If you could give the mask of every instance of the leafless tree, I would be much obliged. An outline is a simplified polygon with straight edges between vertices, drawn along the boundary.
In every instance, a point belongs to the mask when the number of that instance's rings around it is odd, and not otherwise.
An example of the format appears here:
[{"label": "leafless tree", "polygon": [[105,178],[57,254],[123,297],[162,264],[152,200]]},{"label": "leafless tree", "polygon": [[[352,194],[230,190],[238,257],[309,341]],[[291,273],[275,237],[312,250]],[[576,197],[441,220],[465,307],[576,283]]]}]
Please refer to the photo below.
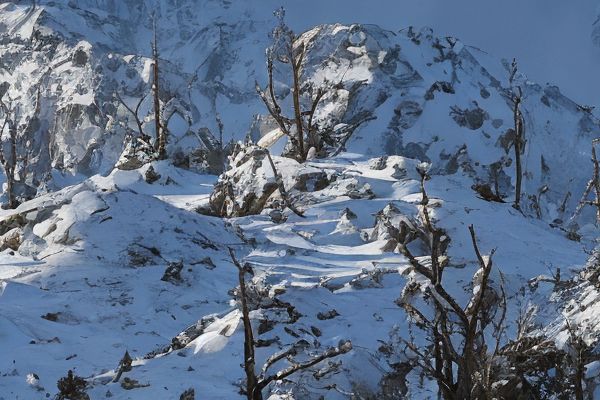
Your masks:
[{"label": "leafless tree", "polygon": [[[240,299],[244,332],[244,368],[246,376],[246,386],[245,391],[248,400],[263,400],[262,391],[273,382],[282,380],[298,372],[310,368],[327,359],[336,357],[352,350],[352,345],[350,341],[341,341],[338,346],[330,348],[306,361],[300,362],[293,359],[304,345],[302,343],[298,343],[283,351],[274,354],[267,359],[260,371],[257,373],[256,367],[255,348],[256,344],[250,314],[250,308],[248,302],[248,294],[245,275],[253,270],[248,263],[241,264],[237,259],[233,250],[229,248],[231,260],[238,270],[238,276],[240,291]],[[287,359],[291,363],[288,367],[274,373],[268,372],[272,366],[283,359]]]},{"label": "leafless tree", "polygon": [[515,189],[515,199],[513,205],[515,209],[520,210],[521,208],[520,202],[522,186],[522,165],[521,158],[526,142],[524,136],[524,120],[520,108],[522,101],[522,90],[520,86],[513,88],[514,79],[518,70],[517,62],[514,58],[511,67],[509,82],[511,89],[511,100],[513,107],[514,133],[513,145],[515,152],[515,172],[516,176]]},{"label": "leafless tree", "polygon": [[[425,181],[430,178],[424,168],[418,168],[421,178],[421,211],[422,229],[417,236],[421,238],[428,254],[428,263],[414,256],[406,243],[400,245],[400,251],[408,260],[415,272],[425,278],[425,283],[413,282],[406,287],[399,303],[417,325],[426,332],[431,345],[425,348],[420,347],[412,341],[405,341],[406,352],[422,370],[427,375],[436,380],[442,397],[446,399],[462,399],[487,398],[491,386],[493,372],[492,361],[499,351],[501,334],[504,324],[506,305],[505,295],[502,288],[501,314],[498,322],[493,321],[494,312],[490,300],[494,292],[490,287],[489,279],[492,268],[493,249],[489,257],[484,258],[479,249],[474,228],[470,225],[469,230],[473,247],[479,267],[474,279],[473,293],[465,307],[461,306],[457,300],[446,289],[443,279],[443,273],[449,261],[445,251],[450,240],[442,229],[435,227],[428,209],[429,201],[425,188]],[[431,307],[431,316],[414,306],[410,298],[418,293],[424,293],[426,301]],[[492,323],[497,342],[493,353],[489,354],[484,330]]]},{"label": "leafless tree", "polygon": [[[1,106],[5,115],[5,120],[0,131],[0,136],[4,136],[5,127],[8,126],[8,140],[5,141],[2,137],[2,149],[0,149],[0,162],[4,170],[7,182],[7,207],[11,209],[16,208],[17,204],[14,193],[15,176],[17,160],[17,126],[16,112],[11,100],[10,99],[8,105],[3,102],[2,101]],[[9,148],[8,154],[5,155],[5,143],[7,143]]]},{"label": "leafless tree", "polygon": [[168,121],[164,120],[165,109],[170,103],[165,101],[161,106],[161,101],[159,55],[156,22],[156,16],[152,14],[153,28],[153,40],[151,45],[152,51],[152,84],[151,88],[152,98],[152,111],[154,122],[155,133],[154,142],[151,144],[151,137],[144,130],[144,117],[140,115],[142,105],[148,94],[147,93],[140,97],[134,107],[130,106],[117,91],[115,97],[131,115],[135,122],[137,129],[137,137],[132,139],[132,146],[134,150],[138,150],[138,144],[141,144],[144,150],[151,159],[165,159],[167,156],[166,148],[168,131],[167,126]]},{"label": "leafless tree", "polygon": [[[331,88],[325,83],[318,87],[304,79],[303,72],[303,63],[306,53],[306,45],[298,40],[298,36],[285,24],[284,19],[285,12],[282,7],[276,14],[280,22],[273,32],[273,45],[267,49],[267,61],[268,83],[266,90],[263,90],[258,82],[256,82],[256,89],[271,116],[277,124],[282,133],[288,137],[292,148],[291,155],[301,162],[305,161],[310,148],[314,147],[317,152],[322,149],[322,140],[319,134],[319,128],[316,123],[315,116],[318,106]],[[276,62],[291,66],[291,88],[293,116],[289,117],[284,114],[274,87],[274,71]],[[308,109],[302,107],[308,97]]]},{"label": "leafless tree", "polygon": [[[40,109],[41,92],[38,86],[34,87],[35,93],[34,105],[32,114],[27,117],[25,125],[19,126],[19,123],[22,117],[19,106],[15,104],[15,101],[6,94],[7,102],[0,98],[0,109],[4,115],[4,121],[0,129],[0,163],[4,170],[7,181],[7,207],[13,209],[18,206],[18,202],[15,192],[15,186],[18,180],[22,181],[24,177],[20,175],[25,174],[31,156],[27,138],[20,134],[19,131],[26,132],[28,131],[33,120],[39,115]],[[8,127],[8,135],[6,139],[4,137],[4,131]]]},{"label": "leafless tree", "polygon": [[[591,160],[593,164],[593,174],[591,179],[589,180],[585,190],[571,220],[575,219],[579,214],[585,205],[589,205],[597,207],[597,223],[600,223],[600,166],[596,151],[596,145],[600,145],[600,138],[592,140],[591,153]],[[588,198],[593,189],[595,196],[595,200],[588,200]]]},{"label": "leafless tree", "polygon": [[153,104],[156,138],[156,142],[155,144],[159,159],[165,159],[167,156],[166,150],[167,138],[167,131],[166,127],[162,122],[161,115],[159,78],[160,74],[159,69],[159,55],[156,24],[156,16],[153,14],[153,42],[152,47],[153,69],[153,84],[152,88],[153,94]]}]

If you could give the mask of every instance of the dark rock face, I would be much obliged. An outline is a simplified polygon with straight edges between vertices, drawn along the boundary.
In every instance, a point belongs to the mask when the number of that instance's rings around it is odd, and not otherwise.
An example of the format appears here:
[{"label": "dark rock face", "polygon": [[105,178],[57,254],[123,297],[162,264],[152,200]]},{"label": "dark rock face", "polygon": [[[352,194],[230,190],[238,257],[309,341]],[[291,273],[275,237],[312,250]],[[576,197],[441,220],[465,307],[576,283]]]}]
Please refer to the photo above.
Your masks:
[{"label": "dark rock face", "polygon": [[475,108],[463,110],[457,107],[452,107],[451,110],[450,115],[458,125],[462,127],[466,127],[472,130],[476,130],[480,129],[483,125],[484,121],[489,118],[488,114],[482,109],[477,106]]}]

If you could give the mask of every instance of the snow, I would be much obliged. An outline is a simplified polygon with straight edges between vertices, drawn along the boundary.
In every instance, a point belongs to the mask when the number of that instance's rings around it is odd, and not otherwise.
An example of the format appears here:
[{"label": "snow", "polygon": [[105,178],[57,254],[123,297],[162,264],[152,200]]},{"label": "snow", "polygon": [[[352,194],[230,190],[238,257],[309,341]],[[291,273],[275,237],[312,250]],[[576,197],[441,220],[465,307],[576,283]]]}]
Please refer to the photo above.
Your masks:
[{"label": "snow", "polygon": [[[266,114],[254,91],[255,79],[265,84],[264,58],[274,1],[231,2],[224,0],[182,1],[39,1],[36,7],[7,3],[0,5],[1,34],[16,39],[0,47],[0,56],[14,57],[14,70],[0,69],[0,78],[11,82],[10,95],[31,91],[38,80],[49,90],[36,139],[43,140],[34,175],[39,179],[51,176],[51,190],[11,210],[0,210],[0,227],[18,223],[24,239],[18,251],[6,249],[0,255],[0,399],[44,399],[56,395],[56,382],[70,369],[87,380],[91,399],[177,399],[185,389],[194,388],[201,398],[240,399],[244,336],[232,291],[238,284],[237,271],[229,258],[229,247],[254,269],[254,285],[266,285],[300,314],[295,323],[277,309],[253,310],[254,323],[267,319],[278,323],[256,337],[272,344],[257,348],[257,367],[269,356],[303,339],[308,343],[305,358],[348,338],[355,350],[332,361],[341,362],[340,371],[317,381],[309,371],[268,387],[272,398],[283,398],[291,389],[298,398],[342,399],[359,387],[375,393],[382,377],[400,357],[379,352],[382,344],[415,332],[404,311],[395,304],[406,282],[424,279],[412,271],[406,258],[388,247],[390,236],[376,226],[378,212],[397,208],[395,223],[409,223],[418,216],[422,197],[416,167],[430,166],[432,178],[426,183],[433,221],[450,236],[450,264],[444,278],[449,291],[463,307],[480,288],[473,278],[480,271],[467,226],[474,225],[484,258],[495,248],[492,285],[503,282],[508,298],[507,337],[515,334],[517,317],[524,303],[538,304],[540,331],[563,346],[567,341],[566,320],[577,323],[585,340],[594,342],[598,325],[598,289],[578,274],[590,265],[589,253],[598,243],[598,230],[590,207],[570,226],[568,221],[591,174],[589,141],[598,134],[599,121],[554,87],[532,82],[548,75],[532,63],[540,53],[521,48],[514,50],[523,62],[516,82],[523,87],[526,139],[523,213],[511,207],[515,177],[512,154],[502,143],[512,123],[506,64],[466,43],[496,50],[507,47],[533,17],[540,23],[528,28],[539,32],[565,5],[545,15],[547,6],[529,5],[515,17],[519,23],[503,46],[490,38],[507,22],[479,16],[481,37],[473,37],[473,15],[482,2],[460,0],[468,9],[430,0],[396,13],[397,2],[377,7],[360,1],[344,5],[307,0],[315,12],[301,13],[297,3],[287,5],[290,25],[310,30],[301,37],[308,46],[305,74],[311,82],[343,82],[344,88],[325,98],[315,117],[344,126],[360,111],[377,117],[361,125],[338,156],[301,163],[279,156],[287,138],[267,124],[258,127],[257,145],[270,149],[285,186],[304,213],[304,219],[287,209],[279,222],[266,210],[232,219],[198,214],[209,202],[217,177],[177,168],[169,160],[150,164],[161,177],[151,184],[145,178],[150,165],[129,172],[112,169],[122,150],[123,130],[111,129],[107,113],[118,89],[128,104],[135,104],[151,81],[150,25],[143,15],[155,6],[163,17],[159,32],[168,89],[179,96],[169,128],[176,138],[208,129],[216,137],[218,120],[223,121],[225,141],[246,138],[256,114]],[[236,182],[234,202],[261,191],[276,178],[264,156],[259,162],[240,151],[223,177]],[[502,162],[501,191],[507,203],[485,202],[472,189],[473,183],[489,182],[491,164]],[[577,285],[572,290],[558,293],[542,279],[536,292],[527,283],[558,268]],[[112,380],[125,350],[135,359],[127,377],[147,386],[128,390]],[[435,398],[438,392],[432,382],[421,383],[416,369],[407,376],[408,397]],[[556,75],[556,64],[547,69],[580,99],[591,102],[581,91],[582,81],[589,92],[595,75],[585,80]],[[37,30],[57,39],[55,51],[31,50],[26,42]],[[329,180],[322,190],[296,188],[301,177],[321,173]],[[589,51],[587,45],[573,46],[563,37],[547,54],[581,54]],[[160,280],[170,261],[184,263],[180,284]],[[175,337],[190,330],[199,333],[181,349],[170,347]],[[556,27],[527,42],[531,49],[561,33]],[[423,25],[430,18],[436,30],[397,29],[410,23]],[[85,51],[90,61],[80,65],[73,59],[78,48]],[[454,93],[431,89],[441,82],[451,82]],[[444,38],[447,29],[464,37],[465,43]],[[579,228],[580,242],[567,239],[566,231]],[[335,17],[346,24],[313,26]],[[600,371],[595,362],[586,371],[594,379]],[[141,106],[144,116],[152,109],[149,97]],[[568,17],[588,11],[588,0]],[[384,27],[351,23],[373,19]],[[22,98],[23,111],[32,111],[33,102]],[[289,89],[283,79],[276,85],[283,95]],[[61,129],[47,135],[56,117]],[[457,114],[474,111],[475,122]],[[125,121],[123,109],[109,117]],[[339,391],[322,389],[334,383]]]}]

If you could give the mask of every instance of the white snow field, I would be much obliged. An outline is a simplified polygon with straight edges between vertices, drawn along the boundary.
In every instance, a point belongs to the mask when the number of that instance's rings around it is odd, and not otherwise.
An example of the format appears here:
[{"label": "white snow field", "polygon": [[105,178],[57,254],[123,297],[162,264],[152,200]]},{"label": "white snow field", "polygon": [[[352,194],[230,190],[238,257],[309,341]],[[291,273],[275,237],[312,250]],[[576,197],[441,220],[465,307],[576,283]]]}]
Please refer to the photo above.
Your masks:
[{"label": "white snow field", "polygon": [[[444,285],[463,308],[479,286],[473,277],[480,269],[467,227],[473,224],[484,257],[495,251],[490,285],[498,292],[501,286],[507,297],[505,344],[517,335],[519,315],[535,308],[535,332],[565,347],[571,325],[589,346],[599,340],[598,222],[591,206],[572,218],[592,173],[591,142],[600,135],[600,122],[583,99],[570,99],[557,86],[538,84],[527,76],[528,63],[509,81],[511,63],[428,28],[392,27],[333,20],[335,7],[322,3],[332,15],[320,20],[303,19],[295,2],[288,13],[290,25],[306,31],[300,39],[307,49],[303,70],[307,83],[338,82],[314,114],[317,121],[343,128],[361,122],[338,155],[302,162],[279,156],[287,143],[269,121],[254,84],[266,85],[265,53],[278,1],[192,0],[43,0],[34,2],[6,1],[0,3],[0,99],[10,95],[21,111],[19,125],[26,126],[30,163],[23,170],[23,180],[38,194],[13,210],[0,210],[0,400],[54,399],[58,381],[70,370],[87,381],[90,399],[179,399],[184,391],[193,387],[197,399],[242,399],[244,335],[236,294],[239,273],[229,257],[229,248],[253,269],[252,287],[265,296],[251,313],[257,338],[257,368],[271,355],[301,341],[304,347],[298,358],[307,359],[344,340],[352,341],[352,351],[270,385],[264,393],[266,399],[376,399],[389,376],[405,399],[438,399],[438,386],[417,368],[404,369],[400,337],[424,346],[429,340],[398,304],[406,286],[423,279],[394,245],[383,219],[395,226],[418,218],[422,196],[417,168],[427,164],[432,178],[425,183],[434,222],[450,239]],[[127,171],[113,168],[123,151],[124,137],[136,124],[115,98],[117,92],[132,106],[150,90],[150,15],[157,12],[165,93],[177,100],[169,102],[170,158]],[[269,162],[239,153],[222,176],[210,175],[206,163],[194,157],[197,149],[210,153],[221,126],[224,142],[254,142],[269,148],[287,191],[304,216],[267,207],[254,214],[229,219],[206,215],[215,183],[230,179],[236,183],[234,201],[242,202],[276,181]],[[522,212],[512,208],[516,181],[511,94],[517,85],[523,89],[524,136]],[[290,86],[283,70],[277,70],[275,85],[284,109],[291,106]],[[600,398],[600,369],[596,360],[585,367],[592,397]],[[495,182],[504,202],[487,202],[473,187]],[[150,95],[141,104],[143,128],[153,135]],[[115,382],[119,362],[127,350],[134,366]],[[181,280],[161,280],[168,267],[182,261]],[[416,257],[427,265],[431,258],[415,245]],[[283,358],[272,369],[289,366]],[[344,19],[361,17],[345,11]],[[562,280],[552,282],[559,268]],[[151,167],[157,179],[148,179]]]},{"label": "white snow field", "polygon": [[[353,199],[326,189],[316,193],[304,219],[290,213],[287,222],[275,225],[267,215],[226,220],[197,215],[189,205],[205,201],[211,179],[162,164],[154,165],[163,178],[151,185],[144,182],[141,171],[117,171],[105,178],[96,177],[22,205],[17,211],[36,209],[25,214],[28,220],[45,213],[49,217],[31,227],[22,256],[2,252],[2,291],[0,304],[2,349],[0,389],[3,399],[41,399],[55,391],[56,381],[71,369],[91,382],[90,398],[147,399],[174,399],[191,386],[201,398],[238,398],[236,383],[242,378],[243,332],[238,326],[240,313],[233,309],[229,292],[236,284],[237,276],[225,249],[231,247],[254,266],[255,275],[286,292],[279,298],[295,306],[302,317],[294,324],[279,324],[257,338],[279,340],[259,352],[260,359],[298,340],[297,335],[319,348],[350,338],[355,350],[340,359],[342,372],[332,378],[341,391],[327,391],[327,398],[346,398],[356,384],[375,391],[380,375],[389,368],[387,359],[376,350],[396,332],[406,332],[408,327],[405,313],[394,303],[408,277],[402,275],[408,264],[401,255],[382,251],[385,239],[365,243],[360,236],[372,228],[376,213],[391,202],[408,215],[416,215],[420,195],[415,173],[401,180],[391,178],[395,168],[373,171],[364,157],[347,155],[313,164],[315,168],[338,171],[371,186],[375,199]],[[530,278],[549,273],[549,269],[576,270],[586,264],[585,242],[573,242],[540,220],[525,217],[506,204],[490,203],[466,193],[470,180],[465,176],[434,177],[428,185],[428,194],[439,203],[434,219],[452,238],[449,254],[457,267],[446,274],[454,296],[466,302],[468,294],[464,288],[478,268],[466,226],[473,223],[483,252],[496,248],[494,278],[497,282],[502,272],[509,298],[509,328],[513,329],[517,312],[530,295],[518,294]],[[152,353],[169,345],[176,334],[209,315],[217,317],[185,348],[152,358]],[[134,369],[126,376],[148,386],[130,390],[110,381],[126,349],[134,359]],[[183,282],[177,285],[160,280],[167,261],[184,260]],[[322,392],[324,385],[307,374],[297,377],[297,395]],[[419,388],[417,372],[408,393],[417,398],[436,397],[437,390],[430,384]],[[321,321],[318,315],[335,309],[338,316]],[[26,381],[30,373],[40,378],[33,386]],[[348,207],[357,217],[349,220],[343,212]],[[53,321],[42,318],[50,313],[56,315]],[[400,157],[397,162],[415,166]],[[146,249],[159,249],[159,256]],[[240,237],[255,245],[244,244]]]}]

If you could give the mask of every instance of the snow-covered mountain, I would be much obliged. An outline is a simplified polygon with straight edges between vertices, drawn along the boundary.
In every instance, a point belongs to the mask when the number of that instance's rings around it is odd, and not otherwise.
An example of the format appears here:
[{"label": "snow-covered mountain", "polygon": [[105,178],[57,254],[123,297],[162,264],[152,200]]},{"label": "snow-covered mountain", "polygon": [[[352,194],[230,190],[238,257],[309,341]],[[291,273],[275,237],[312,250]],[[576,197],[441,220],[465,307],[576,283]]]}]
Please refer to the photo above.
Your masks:
[{"label": "snow-covered mountain", "polygon": [[[207,145],[197,142],[207,134],[219,137],[219,120],[223,123],[224,140],[243,138],[248,132],[257,132],[253,117],[265,112],[255,92],[255,81],[266,82],[265,51],[274,19],[269,17],[272,5],[266,3],[254,8],[242,2],[217,1],[70,1],[34,2],[30,4],[3,3],[2,22],[4,39],[2,81],[9,83],[7,94],[15,97],[22,108],[22,123],[33,117],[37,86],[42,87],[39,123],[32,125],[33,179],[40,182],[53,166],[87,175],[110,170],[121,152],[125,129],[117,122],[127,118],[133,127],[135,122],[114,96],[117,92],[132,106],[149,90],[150,72],[151,15],[156,15],[161,58],[164,62],[164,101],[175,97],[179,106],[172,107],[170,125],[173,132],[172,150]],[[511,108],[506,102],[508,70],[485,54],[454,39],[438,38],[430,31],[406,30],[396,33],[372,26],[321,27],[311,31],[308,74],[325,73],[330,79],[343,81],[349,103],[335,105],[341,121],[346,122],[366,113],[378,119],[360,127],[352,142],[369,154],[425,155],[427,160],[446,159],[454,163],[461,145],[472,142],[495,145],[498,149],[485,160],[474,160],[486,167],[502,158],[501,137],[511,125]],[[530,178],[526,184],[533,195],[546,183],[549,187],[553,203],[582,182],[543,182],[540,154],[546,153],[544,133],[563,141],[555,147],[565,152],[556,161],[559,166],[569,154],[579,148],[579,138],[587,144],[597,121],[554,87],[539,87],[522,76],[519,82],[525,90],[524,109],[527,133],[531,133],[527,156]],[[149,96],[142,105],[142,117],[150,111],[151,100]],[[152,131],[151,117],[147,117],[147,130]],[[334,57],[340,64],[329,62]]]},{"label": "snow-covered mountain", "polygon": [[[597,259],[590,256],[599,236],[593,207],[585,207],[577,218],[571,219],[592,174],[591,142],[600,133],[600,122],[588,108],[561,94],[559,88],[530,82],[520,70],[509,83],[510,64],[451,37],[438,37],[431,29],[410,27],[394,32],[375,25],[320,25],[303,33],[299,40],[307,47],[302,71],[307,83],[336,83],[315,112],[316,120],[342,126],[358,125],[338,156],[301,163],[279,156],[285,138],[272,143],[273,159],[291,199],[304,213],[302,218],[285,207],[264,149],[251,146],[239,148],[219,182],[231,183],[235,207],[244,210],[231,219],[212,216],[219,193],[199,151],[210,153],[222,134],[225,141],[258,140],[275,131],[254,85],[268,82],[265,59],[276,3],[220,0],[47,0],[0,3],[0,97],[14,100],[27,143],[28,159],[23,178],[33,187],[41,187],[38,197],[0,214],[0,349],[0,399],[42,399],[56,394],[56,381],[70,369],[88,381],[90,398],[177,399],[185,389],[194,388],[198,398],[240,399],[244,335],[233,291],[239,280],[229,255],[229,247],[254,268],[253,288],[274,303],[254,309],[260,363],[273,353],[302,340],[305,358],[346,339],[353,342],[353,351],[269,388],[274,398],[437,398],[437,386],[400,352],[399,338],[425,344],[427,340],[397,304],[420,279],[398,247],[398,234],[389,225],[414,224],[422,213],[422,196],[417,167],[430,166],[427,184],[433,221],[450,238],[445,279],[451,293],[465,308],[478,265],[467,226],[474,224],[481,249],[487,254],[497,246],[491,278],[497,293],[501,284],[508,298],[505,345],[520,330],[515,321],[529,302],[538,311],[532,332],[565,344],[569,320],[592,346],[599,338],[593,332]],[[170,132],[169,159],[129,171],[112,169],[123,151],[126,134],[137,126],[116,93],[132,108],[151,89],[152,14],[156,22],[162,74],[162,98]],[[524,132],[522,213],[511,207],[516,181],[512,92],[521,87]],[[285,70],[276,70],[275,88],[283,106],[290,107],[291,92]],[[140,106],[144,130],[153,135],[152,98],[148,95]],[[114,382],[117,364],[127,349],[135,361],[120,383]],[[587,389],[593,392],[600,377],[592,364],[588,366]],[[496,188],[496,202],[486,201],[482,187]],[[166,269],[180,265],[181,280],[164,275]],[[542,277],[560,268],[564,280]],[[428,259],[423,246],[414,246],[419,260]],[[592,308],[577,308],[581,298]]]}]

